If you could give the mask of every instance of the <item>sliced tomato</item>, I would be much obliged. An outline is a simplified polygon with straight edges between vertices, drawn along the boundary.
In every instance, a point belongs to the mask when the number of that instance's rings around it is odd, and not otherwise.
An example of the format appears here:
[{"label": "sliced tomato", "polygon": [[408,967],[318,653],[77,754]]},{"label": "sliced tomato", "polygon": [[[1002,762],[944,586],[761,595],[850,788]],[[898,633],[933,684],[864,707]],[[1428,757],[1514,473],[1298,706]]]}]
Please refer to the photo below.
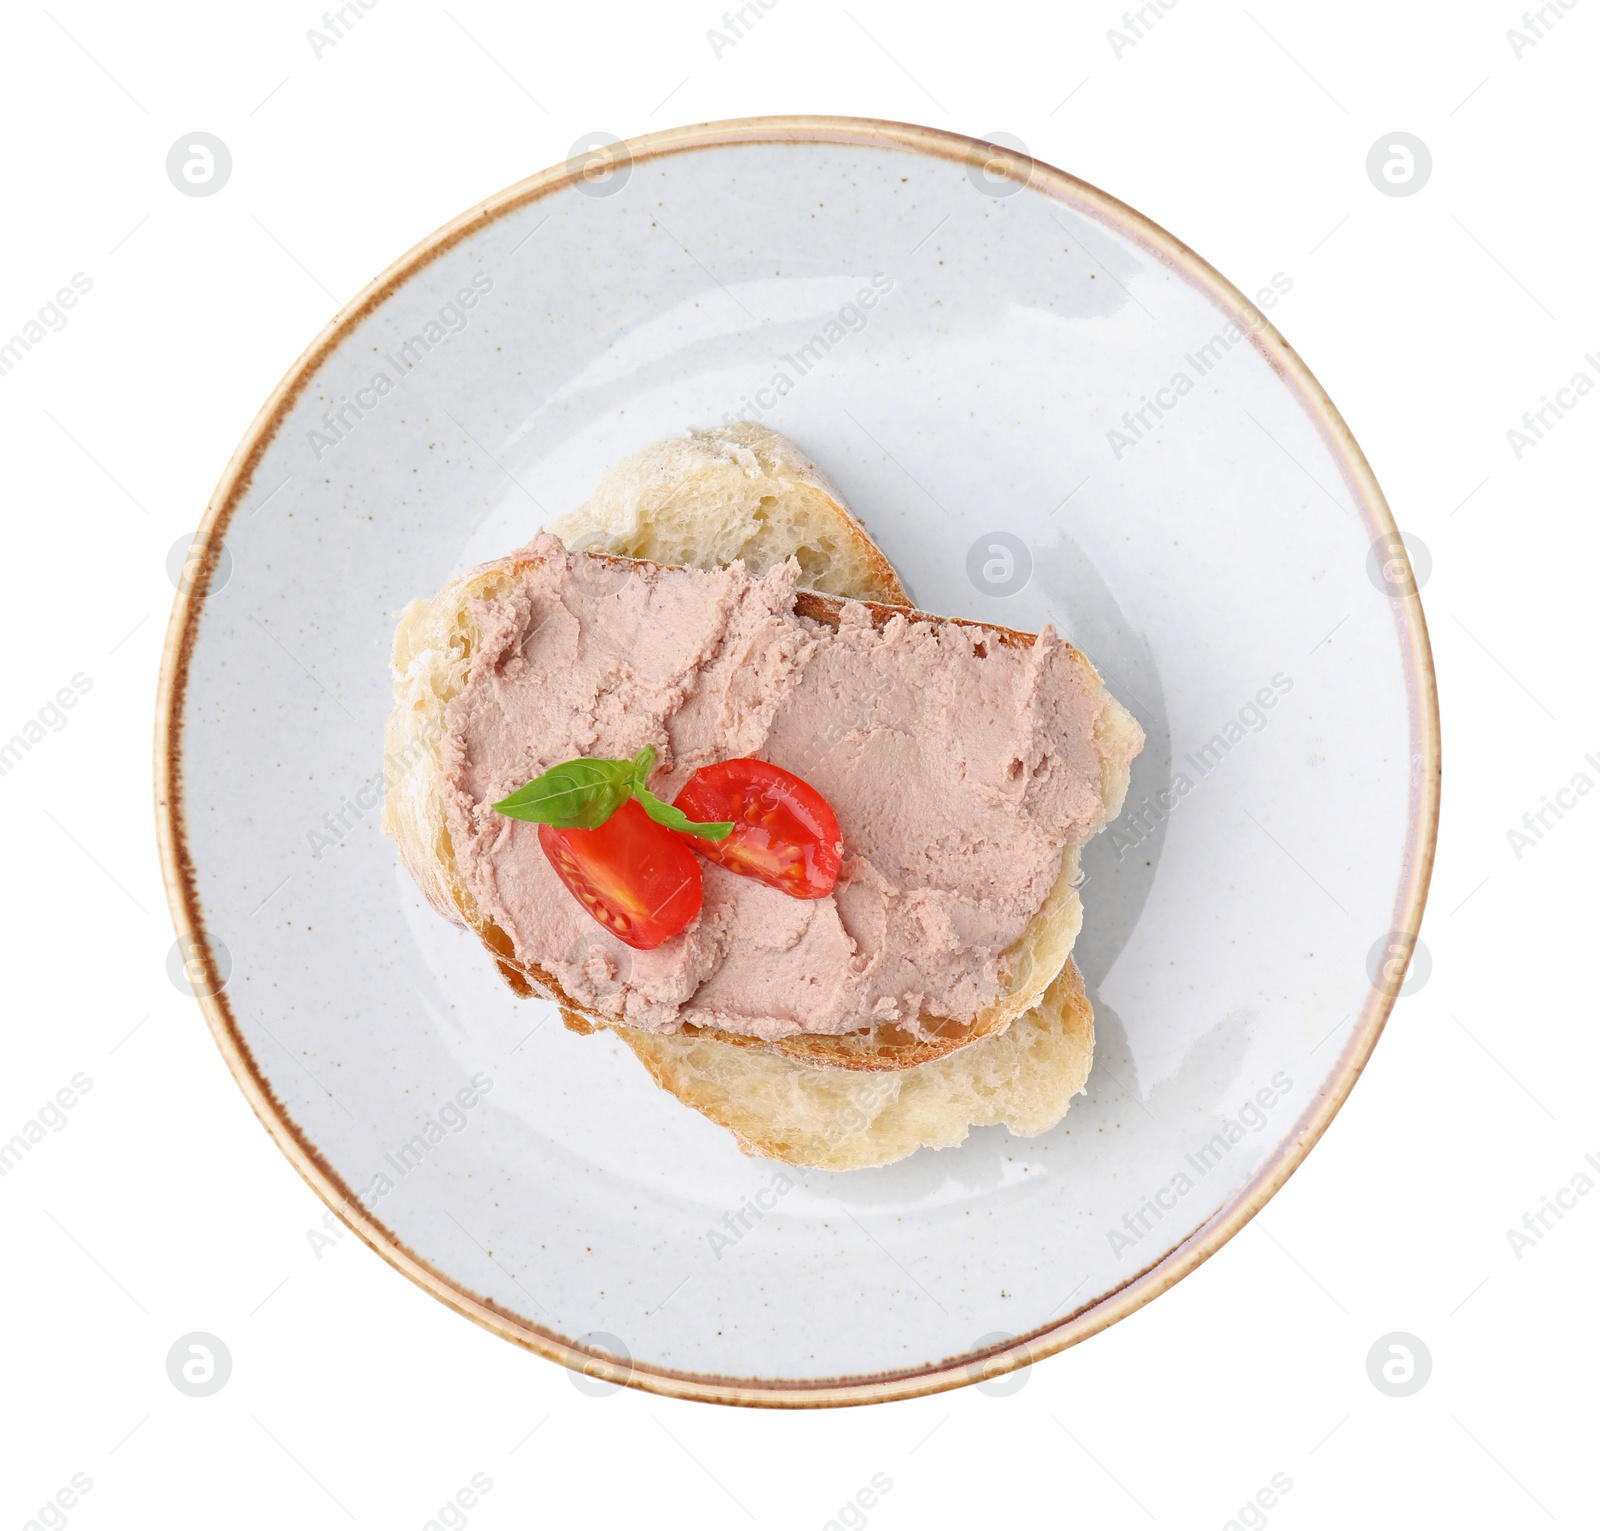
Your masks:
[{"label": "sliced tomato", "polygon": [[804,780],[779,767],[755,758],[727,760],[698,770],[678,793],[674,804],[695,822],[731,821],[735,827],[725,839],[715,842],[691,835],[680,835],[695,851],[731,871],[757,879],[800,899],[821,899],[832,891],[840,869],[842,846],[838,822],[826,799]]},{"label": "sliced tomato", "polygon": [[652,950],[682,931],[702,908],[702,876],[699,864],[678,835],[651,820],[637,799],[630,798],[598,829],[539,827],[539,843],[561,881],[593,918],[624,943],[639,950]]}]

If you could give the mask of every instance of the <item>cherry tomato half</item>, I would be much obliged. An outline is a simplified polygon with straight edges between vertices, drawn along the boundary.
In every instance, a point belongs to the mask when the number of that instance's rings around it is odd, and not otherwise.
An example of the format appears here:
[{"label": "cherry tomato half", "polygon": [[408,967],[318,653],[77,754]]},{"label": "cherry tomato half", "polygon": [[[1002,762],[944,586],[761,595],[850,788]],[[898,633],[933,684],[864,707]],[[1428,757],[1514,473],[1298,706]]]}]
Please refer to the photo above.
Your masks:
[{"label": "cherry tomato half", "polygon": [[718,843],[682,834],[695,851],[731,871],[755,878],[799,899],[820,899],[832,892],[840,867],[842,847],[838,822],[826,799],[805,781],[775,765],[753,758],[727,760],[698,770],[678,793],[674,804],[695,822],[733,821],[733,832]]},{"label": "cherry tomato half", "polygon": [[638,800],[630,798],[598,829],[539,827],[539,843],[559,878],[593,918],[624,943],[639,950],[652,950],[682,931],[699,912],[702,904],[702,877],[699,864],[678,836],[650,819]]}]

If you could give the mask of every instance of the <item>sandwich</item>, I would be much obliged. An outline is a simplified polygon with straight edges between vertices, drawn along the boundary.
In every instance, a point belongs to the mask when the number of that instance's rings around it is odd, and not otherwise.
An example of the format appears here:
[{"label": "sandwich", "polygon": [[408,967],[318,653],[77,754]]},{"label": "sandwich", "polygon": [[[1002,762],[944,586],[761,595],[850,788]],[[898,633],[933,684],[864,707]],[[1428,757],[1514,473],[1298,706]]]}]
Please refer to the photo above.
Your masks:
[{"label": "sandwich", "polygon": [[582,506],[511,555],[465,573],[404,612],[396,636],[387,755],[414,764],[386,790],[383,824],[424,896],[445,916],[475,932],[514,991],[554,1001],[572,1032],[613,1031],[666,1091],[731,1132],[743,1151],[809,1168],[863,1169],[964,1140],[971,1126],[1000,1123],[1027,1137],[1055,1126],[1090,1073],[1094,1018],[1071,954],[1081,923],[1079,857],[1083,844],[1119,812],[1143,734],[1082,654],[1048,628],[1037,634],[915,611],[895,571],[825,475],[785,438],[749,422],[654,444],[611,467]]}]

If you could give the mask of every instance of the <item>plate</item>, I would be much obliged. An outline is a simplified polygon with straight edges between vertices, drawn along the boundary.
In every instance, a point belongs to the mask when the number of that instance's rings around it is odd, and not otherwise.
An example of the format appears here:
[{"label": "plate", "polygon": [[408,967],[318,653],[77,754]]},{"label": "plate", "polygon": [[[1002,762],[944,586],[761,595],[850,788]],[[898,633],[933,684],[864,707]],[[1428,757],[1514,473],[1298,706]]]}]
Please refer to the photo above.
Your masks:
[{"label": "plate", "polygon": [[[1416,580],[1374,477],[1335,408],[1271,323],[1294,284],[1281,272],[1247,297],[1161,228],[1093,187],[1011,149],[920,127],[833,118],[769,118],[682,129],[585,151],[474,208],[399,260],[318,337],[265,405],[220,482],[172,616],[159,698],[157,802],[177,955],[236,1080],[289,1159],[335,1212],[408,1277],[492,1331],[613,1385],[738,1404],[840,1404],[923,1394],[1027,1365],[1116,1321],[1194,1269],[1261,1209],[1326,1128],[1373,1048],[1411,959],[1434,849],[1439,751],[1435,690]],[[1056,1130],[1025,1140],[996,1127],[879,1170],[830,1175],[742,1157],[730,1136],[658,1090],[614,1037],[569,1034],[546,1004],[515,999],[472,938],[428,910],[379,829],[383,758],[390,639],[401,607],[579,504],[606,465],[656,438],[737,418],[758,419],[793,438],[841,485],[924,609],[1033,630],[1048,621],[1090,655],[1149,736],[1121,819],[1088,847],[1080,961],[1097,1013],[1098,1048],[1090,1086]]]}]

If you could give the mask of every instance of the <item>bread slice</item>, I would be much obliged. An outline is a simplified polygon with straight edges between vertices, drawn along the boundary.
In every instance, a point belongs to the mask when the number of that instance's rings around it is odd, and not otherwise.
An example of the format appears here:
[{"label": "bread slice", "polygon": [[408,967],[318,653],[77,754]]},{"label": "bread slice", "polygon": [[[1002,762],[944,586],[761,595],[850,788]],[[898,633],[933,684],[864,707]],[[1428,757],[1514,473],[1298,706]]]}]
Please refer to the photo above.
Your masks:
[{"label": "bread slice", "polygon": [[[410,759],[413,768],[386,793],[385,826],[396,838],[403,861],[440,911],[477,931],[518,991],[542,994],[592,1026],[620,1024],[608,1014],[587,1009],[564,991],[554,974],[517,956],[509,935],[480,910],[459,871],[444,814],[442,742],[446,706],[464,687],[477,639],[475,607],[511,597],[542,556],[531,547],[460,576],[429,602],[413,602],[397,630],[395,653],[397,705],[389,720],[387,744],[390,760]],[[770,1039],[707,1029],[694,1032],[732,1045],[783,1054],[817,1067],[869,1071],[893,1070],[931,1061],[1001,1031],[1038,1002],[1069,956],[1081,925],[1077,846],[1066,847],[1054,886],[1018,941],[1003,953],[999,965],[1000,995],[968,1021],[924,1012],[914,1029],[892,1024],[845,1035],[799,1035]],[[1101,764],[1101,815],[1089,834],[1121,807],[1131,758],[1126,726],[1139,727],[1107,696],[1096,723],[1095,740]],[[879,628],[895,620],[947,622],[979,629],[991,646],[1026,647],[1036,636],[961,619],[939,619],[905,607],[860,602]],[[847,602],[841,597],[801,590],[794,610],[822,624],[837,625]],[[587,553],[586,578],[626,573],[640,561]],[[1101,690],[1099,676],[1081,652],[1068,650],[1094,690]]]},{"label": "bread slice", "polygon": [[693,432],[647,446],[616,463],[601,477],[585,504],[548,528],[572,551],[602,552],[669,565],[713,569],[741,560],[755,577],[792,557],[799,561],[802,587],[888,604],[911,605],[896,573],[826,476],[786,438],[751,421]]},{"label": "bread slice", "polygon": [[[793,1163],[845,1168],[890,1162],[923,1146],[959,1142],[971,1124],[1003,1120],[1020,1132],[1040,1132],[1056,1122],[1086,1078],[1092,1055],[1092,1013],[1069,955],[1081,921],[1076,847],[1064,855],[1062,873],[1045,908],[1010,954],[1006,996],[973,1024],[939,1026],[932,1041],[890,1027],[842,1038],[799,1037],[772,1042],[691,1028],[674,1037],[646,1034],[572,1005],[549,975],[518,963],[509,937],[478,911],[456,868],[439,789],[444,708],[462,686],[476,636],[468,601],[495,598],[515,581],[515,560],[502,560],[460,577],[431,601],[411,603],[397,631],[394,653],[396,706],[385,735],[391,771],[383,818],[409,870],[442,914],[477,931],[515,990],[553,998],[574,1030],[615,1029],[665,1089],[734,1131],[743,1149]],[[760,426],[742,425],[648,448],[609,471],[584,508],[556,524],[574,543],[716,563],[747,556],[755,573],[781,560],[788,545],[813,551],[801,582],[872,603],[880,626],[906,598],[896,574],[825,479],[793,446]],[[1102,756],[1102,826],[1119,812],[1142,733],[1130,715],[1107,695],[1095,729]],[[820,620],[837,619],[838,601],[802,593],[797,609]],[[1030,643],[1033,636],[989,628],[1004,643]],[[877,1076],[905,1075],[893,1091]],[[731,478],[729,465],[754,485]]]},{"label": "bread slice", "polygon": [[789,1058],[738,1048],[701,1037],[663,1036],[616,1028],[659,1085],[733,1134],[744,1153],[811,1168],[846,1170],[886,1165],[926,1147],[949,1147],[964,1141],[971,1126],[1003,1124],[1018,1136],[1035,1136],[1056,1126],[1087,1081],[1093,1059],[1093,1012],[1077,967],[1070,958],[1037,1005],[1003,1032],[952,1054],[897,1071],[862,1073],[810,1067]]}]

